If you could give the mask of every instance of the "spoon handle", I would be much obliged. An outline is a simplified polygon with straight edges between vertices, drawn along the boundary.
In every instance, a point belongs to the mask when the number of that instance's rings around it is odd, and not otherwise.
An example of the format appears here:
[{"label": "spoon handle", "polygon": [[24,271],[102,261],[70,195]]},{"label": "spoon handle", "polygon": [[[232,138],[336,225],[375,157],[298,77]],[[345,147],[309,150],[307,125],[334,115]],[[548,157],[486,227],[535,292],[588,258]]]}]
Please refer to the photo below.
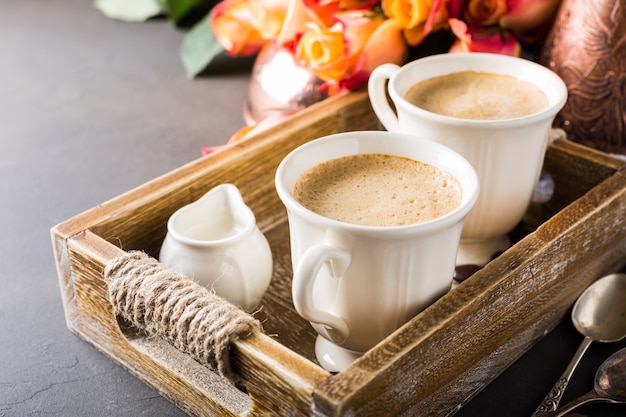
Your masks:
[{"label": "spoon handle", "polygon": [[592,402],[618,403],[622,403],[619,401],[604,397],[600,396],[593,390],[583,395],[561,407],[554,411],[545,414],[545,417],[561,417],[567,414],[578,407],[585,404]]},{"label": "spoon handle", "polygon": [[586,351],[593,341],[593,339],[589,337],[585,337],[573,357],[569,364],[555,384],[534,412],[531,417],[542,417],[557,409],[564,392],[575,369]]}]

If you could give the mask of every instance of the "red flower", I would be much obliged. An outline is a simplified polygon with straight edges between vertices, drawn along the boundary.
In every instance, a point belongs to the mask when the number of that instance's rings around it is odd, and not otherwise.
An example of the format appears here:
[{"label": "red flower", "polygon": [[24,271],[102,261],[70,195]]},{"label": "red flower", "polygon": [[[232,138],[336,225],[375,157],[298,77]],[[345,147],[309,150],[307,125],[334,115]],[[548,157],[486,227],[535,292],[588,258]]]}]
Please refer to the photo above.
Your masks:
[{"label": "red flower", "polygon": [[510,33],[501,29],[497,26],[485,27],[469,26],[464,22],[458,19],[450,19],[450,27],[457,38],[449,52],[484,52],[495,53],[514,56],[520,56],[521,52],[521,46],[515,37]]}]

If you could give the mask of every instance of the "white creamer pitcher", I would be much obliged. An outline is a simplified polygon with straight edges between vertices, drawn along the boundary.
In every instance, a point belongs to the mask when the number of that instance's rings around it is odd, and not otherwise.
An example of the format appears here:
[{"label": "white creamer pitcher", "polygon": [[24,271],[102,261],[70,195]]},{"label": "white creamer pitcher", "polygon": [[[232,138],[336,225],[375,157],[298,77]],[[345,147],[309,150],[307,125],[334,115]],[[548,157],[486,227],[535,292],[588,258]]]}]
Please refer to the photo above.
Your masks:
[{"label": "white creamer pitcher", "polygon": [[270,247],[264,235],[257,226],[254,214],[244,202],[238,189],[232,184],[221,184],[211,190],[197,201],[181,208],[169,218],[167,226],[168,232],[162,245],[159,258],[160,262],[204,286],[214,290],[216,294],[249,311],[253,310],[259,303],[270,283],[272,272],[272,257]]}]

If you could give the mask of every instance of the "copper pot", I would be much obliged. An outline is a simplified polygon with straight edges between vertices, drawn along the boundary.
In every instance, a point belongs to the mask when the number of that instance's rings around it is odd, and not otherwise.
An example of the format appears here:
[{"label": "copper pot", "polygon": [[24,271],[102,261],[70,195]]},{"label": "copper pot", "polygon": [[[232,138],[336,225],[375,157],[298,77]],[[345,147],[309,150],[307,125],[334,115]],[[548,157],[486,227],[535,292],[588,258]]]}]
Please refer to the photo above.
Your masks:
[{"label": "copper pot", "polygon": [[540,62],[560,75],[568,87],[568,101],[555,120],[555,125],[564,129],[570,139],[606,152],[626,154],[626,0],[563,0],[554,25],[547,38],[539,58]]}]

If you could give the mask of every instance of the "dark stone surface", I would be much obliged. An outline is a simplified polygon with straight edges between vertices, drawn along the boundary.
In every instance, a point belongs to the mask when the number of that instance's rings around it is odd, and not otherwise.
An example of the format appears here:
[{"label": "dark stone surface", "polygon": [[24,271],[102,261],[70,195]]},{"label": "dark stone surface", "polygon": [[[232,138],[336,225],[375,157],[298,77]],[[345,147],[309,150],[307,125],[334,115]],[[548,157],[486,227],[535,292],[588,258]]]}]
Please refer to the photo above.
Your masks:
[{"label": "dark stone surface", "polygon": [[[1,225],[0,330],[0,416],[152,416],[181,416],[185,414],[66,328],[50,239],[50,227],[200,156],[200,147],[223,144],[243,124],[242,107],[247,94],[248,69],[217,71],[193,82],[186,78],[177,53],[184,34],[162,18],[143,23],[126,23],[108,19],[97,11],[89,0],[22,0],[3,3],[0,21],[0,218]],[[581,339],[568,321],[551,333],[463,409],[458,416],[528,416],[566,366]],[[590,389],[597,364],[623,344],[592,345],[567,394],[569,399]],[[586,408],[587,416],[625,416],[624,406]]]}]

